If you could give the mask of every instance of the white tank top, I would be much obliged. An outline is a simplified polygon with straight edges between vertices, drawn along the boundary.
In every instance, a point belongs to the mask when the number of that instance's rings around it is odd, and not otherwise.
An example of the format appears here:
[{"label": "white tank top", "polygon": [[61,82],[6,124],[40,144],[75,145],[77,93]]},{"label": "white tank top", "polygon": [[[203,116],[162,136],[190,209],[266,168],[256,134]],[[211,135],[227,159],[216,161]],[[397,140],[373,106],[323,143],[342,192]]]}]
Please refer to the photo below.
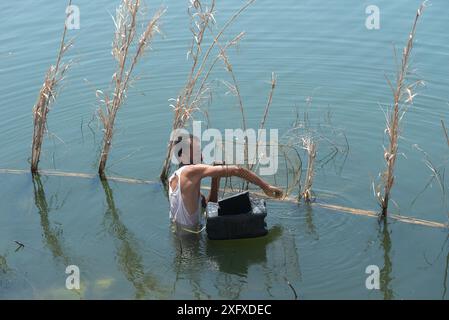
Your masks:
[{"label": "white tank top", "polygon": [[[182,181],[181,177],[184,166],[175,171],[169,178],[169,196],[170,208],[169,217],[172,222],[178,223],[184,226],[191,227],[198,226],[201,212],[202,205],[201,200],[201,196],[199,196],[198,203],[198,208],[195,213],[191,214],[190,215],[184,204],[182,197],[181,189]],[[176,176],[178,177],[178,182],[176,188],[172,191],[171,184],[172,179]]]}]

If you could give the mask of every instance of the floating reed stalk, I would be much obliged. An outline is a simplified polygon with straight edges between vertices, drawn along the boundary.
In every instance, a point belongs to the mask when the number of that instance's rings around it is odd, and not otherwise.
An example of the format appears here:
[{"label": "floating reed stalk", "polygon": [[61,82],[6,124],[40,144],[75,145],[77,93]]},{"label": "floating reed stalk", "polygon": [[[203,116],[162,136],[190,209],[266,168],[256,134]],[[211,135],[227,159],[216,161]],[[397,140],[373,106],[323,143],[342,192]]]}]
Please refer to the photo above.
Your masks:
[{"label": "floating reed stalk", "polygon": [[[114,125],[117,113],[123,103],[127,93],[133,71],[138,62],[143,55],[153,39],[155,34],[159,32],[159,21],[165,10],[158,10],[146,26],[138,40],[136,39],[137,29],[137,20],[141,3],[140,0],[122,0],[121,4],[116,11],[116,18],[114,19],[115,31],[112,47],[112,54],[117,62],[117,67],[116,71],[112,77],[113,89],[112,97],[109,95],[97,89],[97,96],[101,97],[100,101],[103,107],[100,106],[98,113],[103,124],[104,130],[103,142],[98,171],[101,177],[105,177],[105,170],[111,147],[114,130]],[[135,45],[136,48],[133,54],[130,52]]]},{"label": "floating reed stalk", "polygon": [[[398,152],[398,141],[400,134],[400,124],[408,106],[412,104],[415,96],[414,90],[422,81],[418,81],[410,84],[407,81],[409,74],[409,60],[413,47],[415,36],[417,23],[425,7],[425,2],[423,2],[417,11],[414,22],[405,47],[403,50],[401,62],[396,73],[396,82],[394,87],[387,77],[388,84],[391,88],[393,95],[393,104],[390,110],[385,113],[386,123],[386,131],[389,142],[388,148],[384,150],[384,158],[386,162],[386,168],[382,175],[382,180],[381,184],[378,188],[376,195],[380,204],[382,210],[381,212],[382,216],[386,216],[388,211],[388,206],[392,189],[394,182],[394,170]],[[381,195],[381,189],[383,189],[383,195]]]},{"label": "floating reed stalk", "polygon": [[[242,122],[244,127],[246,127],[243,110],[243,105],[238,88],[235,76],[226,54],[227,49],[237,45],[244,33],[241,33],[223,46],[220,45],[219,41],[225,31],[237,18],[242,12],[252,4],[255,0],[250,0],[237,11],[224,25],[217,34],[213,33],[212,26],[215,22],[214,12],[215,8],[215,0],[212,0],[208,6],[204,6],[200,0],[190,0],[189,12],[191,24],[192,40],[188,53],[192,61],[192,65],[184,87],[171,106],[174,111],[174,115],[172,125],[172,132],[185,127],[188,122],[192,119],[192,115],[197,111],[202,111],[203,103],[210,97],[210,90],[207,85],[209,76],[219,60],[223,61],[227,70],[232,76],[234,84],[231,91],[238,96],[242,115]],[[160,176],[161,181],[165,184],[171,167],[171,161],[172,151],[174,144],[173,137],[170,137]],[[209,44],[204,44],[204,35],[208,30],[212,35],[212,42]],[[211,57],[211,53],[216,46],[219,47],[219,52],[213,60]]]},{"label": "floating reed stalk", "polygon": [[[70,40],[67,44],[66,41],[67,27],[65,19],[64,24],[64,28],[55,65],[51,65],[47,72],[41,89],[40,90],[37,101],[33,108],[33,114],[34,126],[32,142],[31,169],[31,173],[37,173],[39,164],[44,135],[46,131],[47,118],[48,112],[49,114],[51,104],[56,100],[57,88],[59,84],[63,79],[65,73],[70,66],[70,64],[63,64],[62,59],[67,50],[71,47],[72,43]],[[70,6],[72,1],[70,0],[68,6]]]}]

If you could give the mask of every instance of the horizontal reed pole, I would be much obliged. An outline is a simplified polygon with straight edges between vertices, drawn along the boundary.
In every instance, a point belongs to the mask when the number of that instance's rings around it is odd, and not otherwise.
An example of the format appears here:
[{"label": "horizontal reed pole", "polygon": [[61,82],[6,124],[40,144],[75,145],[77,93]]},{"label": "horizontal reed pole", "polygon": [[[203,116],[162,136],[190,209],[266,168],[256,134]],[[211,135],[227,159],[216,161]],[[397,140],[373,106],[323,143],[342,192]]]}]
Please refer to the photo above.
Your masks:
[{"label": "horizontal reed pole", "polygon": [[[331,204],[327,203],[313,202],[309,205],[320,207],[324,209],[338,213],[343,213],[374,218],[380,217],[376,211],[360,209]],[[410,217],[401,215],[391,214],[389,218],[404,223],[435,228],[449,229],[448,225],[444,223]],[[55,170],[39,170],[40,175],[45,176],[68,177],[87,179],[99,179],[97,174],[67,172]],[[159,184],[159,181],[155,181],[115,176],[108,176],[107,180],[130,184]],[[274,201],[297,203],[297,199],[292,197],[286,197],[282,199],[275,199],[269,198],[263,193],[255,191],[250,191],[254,194],[262,198],[267,198]],[[0,169],[0,174],[8,174],[31,175],[29,170],[11,169]],[[202,186],[202,189],[207,190],[210,188],[206,186]],[[228,192],[232,190],[224,190]]]}]

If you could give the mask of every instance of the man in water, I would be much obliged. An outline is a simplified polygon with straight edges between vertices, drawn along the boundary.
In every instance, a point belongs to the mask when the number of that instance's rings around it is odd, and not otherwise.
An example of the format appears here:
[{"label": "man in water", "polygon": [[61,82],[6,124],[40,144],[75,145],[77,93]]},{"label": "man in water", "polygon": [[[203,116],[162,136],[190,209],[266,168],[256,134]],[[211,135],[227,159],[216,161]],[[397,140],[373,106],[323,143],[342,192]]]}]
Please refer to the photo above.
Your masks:
[{"label": "man in water", "polygon": [[[218,202],[218,191],[221,177],[238,177],[243,179],[260,187],[267,196],[278,198],[282,196],[282,190],[269,184],[265,181],[249,170],[233,165],[210,165],[202,164],[202,157],[198,139],[192,135],[188,136],[180,136],[175,142],[175,146],[174,150],[179,162],[179,168],[170,176],[169,181],[170,219],[180,225],[189,228],[194,228],[198,226],[200,222],[201,207],[205,207],[208,201]],[[200,193],[201,180],[207,177],[211,177],[211,188],[207,199]]]}]

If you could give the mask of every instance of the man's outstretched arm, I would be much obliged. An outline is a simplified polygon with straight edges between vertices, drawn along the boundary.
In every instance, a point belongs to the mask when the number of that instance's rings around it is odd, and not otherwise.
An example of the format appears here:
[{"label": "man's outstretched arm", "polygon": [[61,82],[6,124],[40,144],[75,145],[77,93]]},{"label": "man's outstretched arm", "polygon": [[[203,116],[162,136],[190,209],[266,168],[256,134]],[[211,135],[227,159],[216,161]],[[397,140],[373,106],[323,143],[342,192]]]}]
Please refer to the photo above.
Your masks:
[{"label": "man's outstretched arm", "polygon": [[244,168],[233,165],[223,165],[213,166],[201,164],[190,166],[189,165],[188,170],[185,170],[185,174],[187,174],[191,180],[200,180],[206,177],[218,178],[225,177],[233,177],[231,176],[239,177],[245,180],[258,186],[263,190],[265,194],[269,196],[278,198],[282,196],[283,191],[279,188],[272,186],[251,171]]}]

